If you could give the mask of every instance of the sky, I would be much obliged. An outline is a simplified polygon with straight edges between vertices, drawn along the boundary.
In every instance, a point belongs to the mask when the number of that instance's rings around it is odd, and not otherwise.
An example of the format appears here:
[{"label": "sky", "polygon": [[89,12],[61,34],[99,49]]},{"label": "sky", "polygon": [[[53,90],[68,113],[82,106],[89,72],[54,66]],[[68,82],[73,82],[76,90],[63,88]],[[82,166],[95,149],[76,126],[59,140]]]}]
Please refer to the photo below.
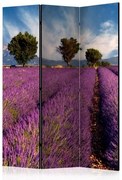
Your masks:
[{"label": "sky", "polygon": [[[80,43],[83,50],[79,52],[80,54],[80,59],[83,60],[85,59],[85,53],[88,48],[93,48],[97,49],[102,53],[103,57],[102,56],[103,59],[118,56],[118,5],[119,4],[115,3],[114,4],[98,5],[94,6],[82,7],[81,8],[71,7],[48,6],[43,6],[42,9],[42,54],[43,58],[56,60],[60,60],[62,59],[61,55],[56,52],[56,46],[57,48],[60,44],[60,39],[65,37],[67,38],[72,37],[77,38],[77,39]],[[74,59],[78,59],[79,58],[79,54],[77,54]],[[79,29],[78,23],[80,20],[80,27]]]},{"label": "sky", "polygon": [[[32,5],[32,6],[8,7],[3,8],[3,48],[4,50],[7,49],[7,46],[10,41],[11,41],[12,37],[16,36],[19,32],[25,33],[24,32],[26,31],[30,33],[37,38],[37,41],[39,41],[39,6],[37,5]],[[37,54],[38,56],[39,54],[39,49],[38,47]]]},{"label": "sky", "polygon": [[105,58],[108,58],[118,56],[118,5],[117,3],[113,3],[115,4],[102,5],[87,7],[81,8],[80,11],[80,19],[81,23],[80,28],[80,34],[81,34],[80,38],[81,42],[81,46],[83,47],[83,50],[81,54],[81,59],[84,58],[84,55],[87,48],[95,48],[99,50],[102,54],[104,59]]},{"label": "sky", "polygon": [[61,39],[66,37],[67,38],[73,37],[77,39],[79,39],[79,8],[77,7],[73,7],[55,6],[51,6],[45,5],[43,6],[42,7],[42,57],[48,59],[57,60],[61,60],[62,58],[60,54],[56,51],[56,48],[60,45],[60,41]]},{"label": "sky", "polygon": [[[73,37],[77,39],[80,43],[83,51],[79,51],[81,60],[85,58],[85,53],[88,48],[94,48],[99,50],[103,54],[103,59],[118,56],[118,6],[117,2],[112,4],[91,6],[78,8],[78,7],[54,6],[43,5],[42,8],[42,57],[47,59],[56,60],[61,60],[62,58],[60,54],[56,51],[56,47],[60,46],[60,40],[65,37],[68,38]],[[7,49],[7,44],[9,43],[13,36],[17,35],[19,32],[23,32],[27,31],[36,37],[39,42],[39,12],[38,5],[34,6],[7,7],[3,9],[3,49]],[[74,59],[79,59],[79,54],[77,54]],[[39,47],[36,54],[39,55]],[[80,22],[80,29],[79,26],[79,20]]]}]

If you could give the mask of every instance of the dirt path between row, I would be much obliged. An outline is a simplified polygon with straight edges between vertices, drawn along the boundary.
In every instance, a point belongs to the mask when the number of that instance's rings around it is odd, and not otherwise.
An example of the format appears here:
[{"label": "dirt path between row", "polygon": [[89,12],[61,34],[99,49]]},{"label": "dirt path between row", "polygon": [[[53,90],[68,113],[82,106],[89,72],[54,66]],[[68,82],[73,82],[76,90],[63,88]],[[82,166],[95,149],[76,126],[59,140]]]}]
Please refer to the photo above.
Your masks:
[{"label": "dirt path between row", "polygon": [[104,169],[111,169],[105,165],[100,158],[99,153],[100,155],[100,151],[102,148],[101,139],[102,131],[103,131],[101,126],[100,125],[100,102],[99,85],[99,79],[97,69],[96,71],[96,77],[94,90],[93,105],[93,110],[91,116],[91,121],[92,119],[91,125],[92,141],[92,154],[90,158],[91,160],[91,168]]}]

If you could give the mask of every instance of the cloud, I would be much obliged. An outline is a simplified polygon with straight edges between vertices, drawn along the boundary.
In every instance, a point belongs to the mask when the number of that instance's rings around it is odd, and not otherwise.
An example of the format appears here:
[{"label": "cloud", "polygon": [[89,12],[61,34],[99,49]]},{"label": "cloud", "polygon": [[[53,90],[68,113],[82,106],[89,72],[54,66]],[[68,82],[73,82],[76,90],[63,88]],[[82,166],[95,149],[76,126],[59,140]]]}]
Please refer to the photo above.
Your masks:
[{"label": "cloud", "polygon": [[83,51],[81,51],[81,59],[85,59],[85,53],[88,48],[93,48],[97,49],[102,53],[103,57],[104,58],[108,58],[113,55],[113,53],[114,51],[116,55],[118,52],[118,34],[116,26],[112,21],[107,21],[102,23],[101,22],[100,27],[99,34],[94,34],[96,33],[89,29],[88,29],[83,32],[82,31],[81,38],[81,46],[83,47]]},{"label": "cloud", "polygon": [[22,10],[21,8],[20,12],[21,16],[20,15],[18,15],[22,18],[20,19],[25,26],[32,35],[36,37],[38,42],[39,42],[39,16],[36,16],[28,11]]},{"label": "cloud", "polygon": [[[56,51],[56,46],[57,48],[60,44],[60,39],[63,38],[67,37],[68,38],[73,37],[77,39],[78,39],[78,18],[76,21],[76,14],[75,9],[71,11],[70,12],[65,10],[62,8],[61,12],[63,17],[63,19],[56,20],[55,17],[53,20],[52,18],[51,24],[52,28],[49,27],[45,21],[42,21],[42,57],[47,59],[60,60],[62,59],[61,55],[57,52]],[[77,57],[78,59],[78,54]]]},{"label": "cloud", "polygon": [[106,33],[104,32],[109,33],[117,32],[116,31],[115,24],[110,20],[106,21],[102,23],[101,22],[100,28],[101,26],[100,31]]},{"label": "cloud", "polygon": [[113,22],[109,20],[110,21],[108,21],[101,23],[101,28],[104,29],[113,28],[114,27]]},{"label": "cloud", "polygon": [[9,51],[8,50],[8,46],[7,45],[3,45],[3,50]]},{"label": "cloud", "polygon": [[[19,33],[20,31],[19,27],[15,26],[11,23],[9,22],[5,22],[4,25],[4,30],[5,28],[4,33],[9,33],[8,34],[10,38],[10,39]],[[5,34],[3,35],[6,36]]]}]

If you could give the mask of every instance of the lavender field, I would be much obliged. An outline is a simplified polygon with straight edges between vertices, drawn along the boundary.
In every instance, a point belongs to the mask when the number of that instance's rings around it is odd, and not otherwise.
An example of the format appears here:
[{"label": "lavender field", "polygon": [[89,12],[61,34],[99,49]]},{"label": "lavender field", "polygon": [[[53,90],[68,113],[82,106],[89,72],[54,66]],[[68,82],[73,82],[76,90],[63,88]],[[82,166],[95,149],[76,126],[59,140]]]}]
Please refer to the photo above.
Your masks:
[{"label": "lavender field", "polygon": [[[118,75],[110,68],[100,68],[96,69],[92,68],[42,68],[42,93],[41,91],[42,99],[42,129],[42,168],[78,167],[88,167],[104,169],[118,170],[118,92]],[[39,95],[39,68],[33,67],[29,68],[19,68],[3,69],[3,164],[6,166],[15,166],[39,168],[39,120]]]},{"label": "lavender field", "polygon": [[28,167],[31,168],[39,168],[39,106],[38,108],[39,102],[39,68],[34,67],[36,68],[10,68],[8,69],[4,68],[3,71],[3,165],[8,166]]},{"label": "lavender field", "polygon": [[[93,68],[80,68],[80,72],[78,68],[66,68],[58,69],[44,68],[42,71],[42,126],[43,124],[42,133],[42,167],[45,168],[76,167],[89,167],[102,169],[106,169],[117,170],[118,168],[118,100],[118,76],[112,71],[106,68],[99,68],[96,70]],[[97,135],[98,137],[93,137]]]}]

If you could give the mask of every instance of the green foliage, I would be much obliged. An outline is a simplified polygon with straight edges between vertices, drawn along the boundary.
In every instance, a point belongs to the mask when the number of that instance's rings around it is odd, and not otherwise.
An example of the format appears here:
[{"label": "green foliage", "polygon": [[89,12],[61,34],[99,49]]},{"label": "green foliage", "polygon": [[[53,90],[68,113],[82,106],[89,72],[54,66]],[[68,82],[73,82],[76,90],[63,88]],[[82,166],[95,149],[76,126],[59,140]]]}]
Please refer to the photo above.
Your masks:
[{"label": "green foliage", "polygon": [[86,54],[87,64],[93,66],[102,58],[102,55],[99,51],[99,50],[91,48],[89,49],[87,49]]},{"label": "green foliage", "polygon": [[112,64],[106,61],[99,61],[94,65],[99,66],[104,66],[102,67],[110,66]]},{"label": "green foliage", "polygon": [[58,48],[57,46],[57,50],[62,56],[62,57],[67,64],[69,67],[70,65],[71,60],[75,57],[76,53],[78,53],[79,50],[81,50],[80,45],[81,44],[76,41],[78,40],[71,37],[70,39],[65,38],[61,39],[61,44]]},{"label": "green foliage", "polygon": [[8,50],[9,50],[11,55],[14,55],[14,57],[18,63],[19,64],[23,64],[21,65],[26,66],[24,65],[36,56],[37,55],[35,55],[37,51],[37,46],[38,42],[36,41],[36,37],[33,36],[27,32],[26,32],[23,34],[20,32],[18,35],[14,36],[8,45]]}]

